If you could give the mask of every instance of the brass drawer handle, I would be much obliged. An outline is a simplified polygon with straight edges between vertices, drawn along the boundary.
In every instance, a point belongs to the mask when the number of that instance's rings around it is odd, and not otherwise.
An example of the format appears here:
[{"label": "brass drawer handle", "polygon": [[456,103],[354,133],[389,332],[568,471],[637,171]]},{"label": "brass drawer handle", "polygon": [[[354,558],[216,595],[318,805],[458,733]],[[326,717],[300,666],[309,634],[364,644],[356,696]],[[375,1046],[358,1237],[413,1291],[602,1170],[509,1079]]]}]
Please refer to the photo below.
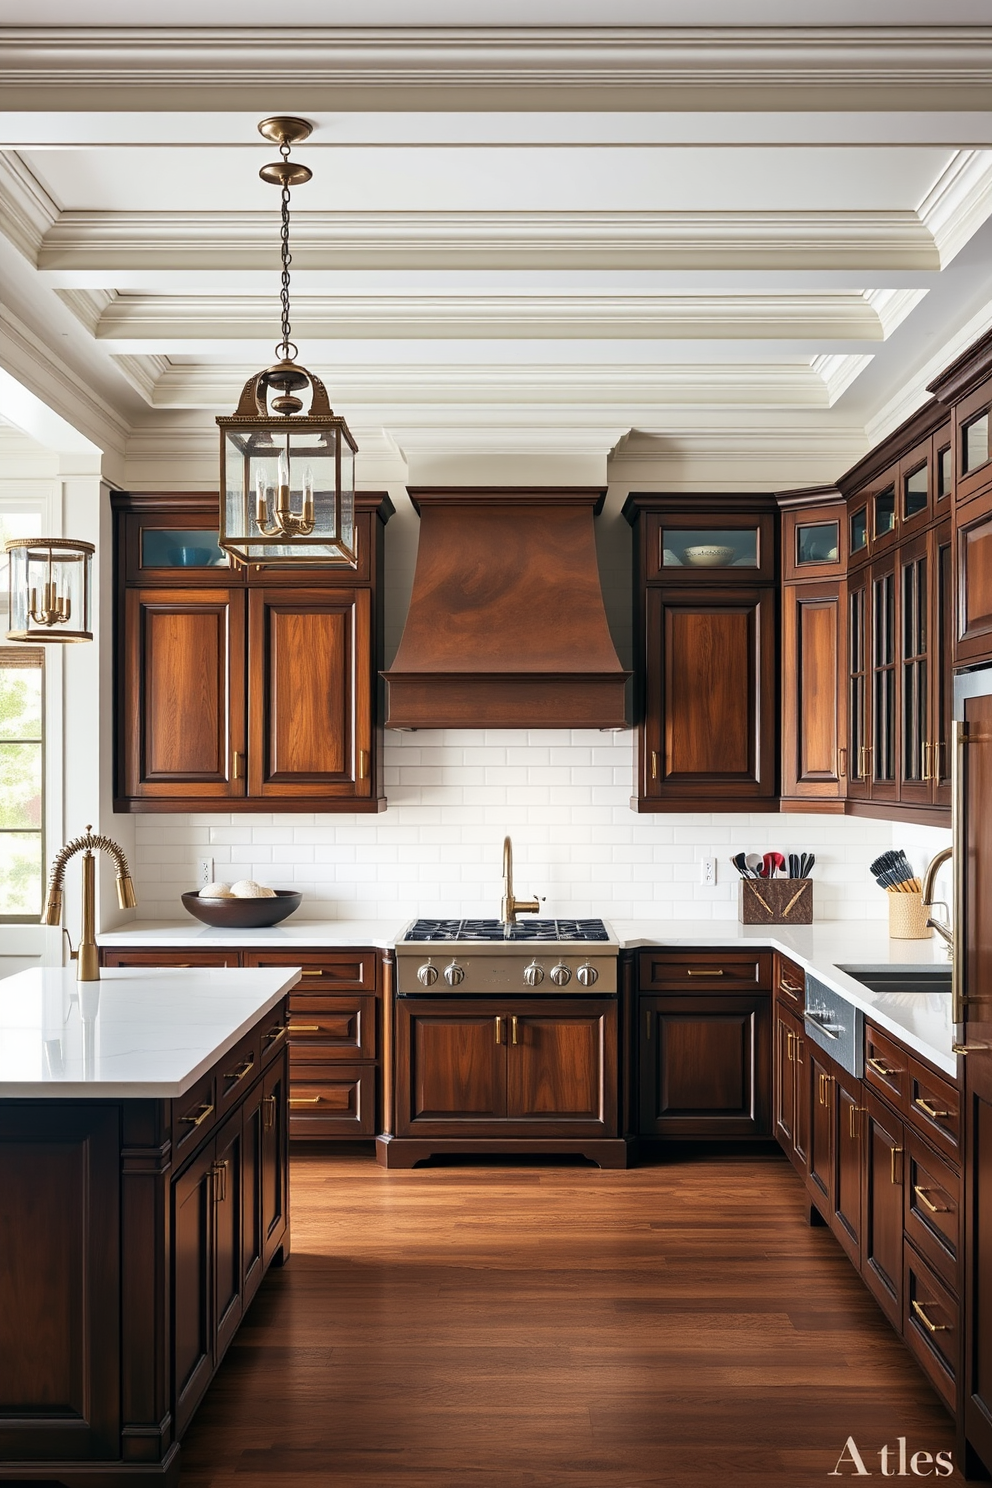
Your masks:
[{"label": "brass drawer handle", "polygon": [[318,1095],[313,1097],[290,1097],[288,1102],[290,1106],[299,1105],[314,1105],[322,1102],[322,1097]]},{"label": "brass drawer handle", "polygon": [[243,1064],[233,1071],[226,1073],[224,1077],[226,1081],[234,1082],[238,1082],[245,1078],[254,1066],[255,1060],[255,1054],[251,1053]]},{"label": "brass drawer handle", "polygon": [[237,780],[243,778],[244,772],[244,762],[245,756],[243,752],[235,751],[233,754],[233,779]]},{"label": "brass drawer handle", "polygon": [[688,976],[707,976],[722,977],[725,973],[723,969],[694,969],[690,968],[686,970]]},{"label": "brass drawer handle", "polygon": [[964,1056],[972,1052],[987,1052],[990,1046],[986,1044],[972,1044],[952,1043],[952,1053]]},{"label": "brass drawer handle", "polygon": [[324,973],[323,969],[308,969],[304,968],[301,972],[302,977],[307,977],[311,978],[318,977],[322,977]]},{"label": "brass drawer handle", "polygon": [[932,1106],[924,1097],[916,1097],[913,1104],[923,1111],[930,1119],[948,1118],[955,1114],[948,1110],[939,1109]]},{"label": "brass drawer handle", "polygon": [[369,770],[369,752],[365,750],[359,750],[358,765],[358,779],[361,780],[368,778]]},{"label": "brass drawer handle", "polygon": [[795,1039],[795,1045],[796,1051],[795,1062],[801,1066],[804,1065],[804,1061],[801,1057],[800,1052],[804,1045],[804,1038],[800,1035],[794,1035]]},{"label": "brass drawer handle", "polygon": [[780,990],[785,992],[789,995],[797,998],[802,995],[803,989],[793,984],[783,977],[779,984]]},{"label": "brass drawer handle", "polygon": [[225,1202],[227,1195],[227,1173],[228,1165],[227,1160],[213,1163],[211,1169],[214,1178],[213,1197],[215,1203]]},{"label": "brass drawer handle", "polygon": [[893,1186],[901,1186],[902,1180],[901,1175],[897,1179],[896,1172],[896,1157],[902,1155],[903,1148],[895,1146],[890,1149],[890,1181]]},{"label": "brass drawer handle", "polygon": [[519,1020],[517,1015],[512,1015],[510,1020],[511,1028],[511,1045],[518,1045],[518,1030]]},{"label": "brass drawer handle", "polygon": [[652,781],[658,779],[659,773],[659,753],[656,751],[651,751],[651,768],[650,772]]},{"label": "brass drawer handle", "polygon": [[923,1307],[917,1300],[912,1299],[912,1309],[922,1322],[926,1328],[931,1334],[941,1331],[948,1331],[947,1325],[941,1325],[933,1323],[927,1315]]},{"label": "brass drawer handle", "polygon": [[829,1087],[834,1081],[834,1077],[821,1071],[818,1076],[819,1104],[825,1107],[828,1105]]},{"label": "brass drawer handle", "polygon": [[322,1030],[322,1025],[312,1024],[306,1024],[291,1022],[288,1031],[292,1034],[303,1032],[318,1032]]},{"label": "brass drawer handle", "polygon": [[274,1042],[283,1036],[287,1031],[286,1025],[275,1026],[264,1035],[264,1040],[267,1044]]},{"label": "brass drawer handle", "polygon": [[935,774],[933,766],[934,745],[929,741],[924,741],[922,752],[922,767],[921,780],[925,782],[935,778]]},{"label": "brass drawer handle", "polygon": [[495,1029],[495,1043],[500,1046],[503,1042],[502,1033],[502,1028],[503,1018],[499,1015],[495,1015],[494,1019]]},{"label": "brass drawer handle", "polygon": [[943,1213],[950,1212],[949,1206],[941,1206],[933,1203],[928,1197],[929,1190],[918,1185],[914,1185],[913,1190],[920,1202],[932,1213]]},{"label": "brass drawer handle", "polygon": [[852,1103],[849,1107],[849,1135],[852,1140],[856,1140],[860,1133],[860,1124],[857,1118],[862,1114],[867,1114],[867,1108],[859,1107]]},{"label": "brass drawer handle", "polygon": [[263,1128],[267,1130],[273,1129],[275,1125],[276,1115],[276,1098],[273,1094],[263,1098],[262,1103],[262,1108]]},{"label": "brass drawer handle", "polygon": [[194,1127],[199,1127],[208,1117],[214,1110],[214,1105],[211,1103],[201,1105],[198,1114],[190,1114],[184,1115],[180,1118],[181,1122],[188,1124]]},{"label": "brass drawer handle", "polygon": [[794,1047],[794,1043],[796,1035],[790,1031],[786,1031],[787,1043],[787,1056],[788,1062],[795,1062]]},{"label": "brass drawer handle", "polygon": [[875,1072],[881,1076],[886,1078],[902,1074],[902,1070],[889,1068],[880,1060],[876,1057],[870,1057],[865,1061]]}]

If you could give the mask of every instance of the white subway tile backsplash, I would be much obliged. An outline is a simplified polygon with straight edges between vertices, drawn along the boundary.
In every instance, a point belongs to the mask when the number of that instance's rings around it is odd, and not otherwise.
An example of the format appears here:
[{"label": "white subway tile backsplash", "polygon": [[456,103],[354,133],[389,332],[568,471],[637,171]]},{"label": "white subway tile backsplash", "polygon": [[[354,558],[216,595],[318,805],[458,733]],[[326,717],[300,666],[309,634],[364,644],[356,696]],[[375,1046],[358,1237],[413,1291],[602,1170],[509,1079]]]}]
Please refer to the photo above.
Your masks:
[{"label": "white subway tile backsplash", "polygon": [[[950,836],[938,828],[895,828],[889,823],[826,816],[701,813],[650,815],[629,810],[633,779],[631,735],[588,730],[502,730],[387,733],[384,764],[390,808],[379,816],[270,813],[140,817],[135,824],[134,871],[142,918],[175,918],[179,893],[195,884],[197,858],[209,847],[218,877],[255,877],[276,887],[295,887],[306,895],[299,914],[306,918],[401,918],[418,914],[494,915],[501,892],[501,849],[504,833],[514,836],[516,890],[546,896],[545,914],[735,920],[738,879],[729,859],[738,850],[813,850],[817,856],[815,896],[819,918],[884,918],[888,906],[867,868],[879,851],[900,844],[920,868]],[[700,859],[711,852],[718,860],[717,884],[711,888],[700,883]]]}]

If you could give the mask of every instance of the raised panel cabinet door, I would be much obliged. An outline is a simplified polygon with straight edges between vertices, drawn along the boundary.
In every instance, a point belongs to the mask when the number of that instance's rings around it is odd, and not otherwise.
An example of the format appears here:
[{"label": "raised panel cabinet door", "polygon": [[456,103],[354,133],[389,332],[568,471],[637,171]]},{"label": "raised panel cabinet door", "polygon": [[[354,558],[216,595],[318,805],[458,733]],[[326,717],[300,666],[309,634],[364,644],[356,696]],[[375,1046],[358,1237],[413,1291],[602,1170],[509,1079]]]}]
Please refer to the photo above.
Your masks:
[{"label": "raised panel cabinet door", "polygon": [[811,1112],[810,1092],[811,1088],[811,1068],[808,1042],[801,1022],[794,1047],[794,1066],[796,1085],[795,1112],[795,1166],[805,1175],[808,1169],[809,1157],[809,1139]]},{"label": "raised panel cabinet door", "polygon": [[895,552],[871,564],[868,595],[871,612],[869,664],[869,705],[871,716],[868,767],[870,797],[874,801],[895,802],[899,794],[899,760],[901,679],[899,673],[899,620],[901,609]]},{"label": "raised panel cabinet door", "polygon": [[242,1108],[243,1137],[241,1182],[242,1202],[241,1248],[242,1254],[242,1289],[243,1307],[247,1308],[262,1278],[263,1265],[262,1172],[263,1166],[263,1129],[264,1111],[262,1082],[258,1082],[247,1097]]},{"label": "raised panel cabinet door", "polygon": [[867,568],[849,578],[847,589],[847,678],[846,695],[848,740],[846,793],[849,799],[867,799],[870,794],[871,709],[870,704],[869,656],[871,621]]},{"label": "raised panel cabinet door", "polygon": [[901,1331],[903,1310],[903,1272],[904,1186],[907,1163],[902,1122],[872,1093],[863,1086],[865,1103],[865,1150],[863,1206],[862,1276],[894,1328]]},{"label": "raised panel cabinet door", "polygon": [[119,795],[132,798],[237,798],[245,795],[245,594],[234,589],[134,590],[126,591],[118,751],[122,774]]},{"label": "raised panel cabinet door", "polygon": [[823,1216],[828,1222],[833,1213],[835,1181],[835,1133],[836,1081],[832,1066],[819,1052],[816,1046],[807,1039],[806,1050],[810,1066],[808,1142],[807,1185]]},{"label": "raised panel cabinet door", "polygon": [[813,800],[841,800],[846,794],[847,755],[845,638],[846,632],[846,587],[840,580],[823,583],[787,585],[783,593],[782,796]]},{"label": "raised panel cabinet door", "polygon": [[735,802],[757,802],[774,797],[777,783],[776,670],[776,593],[773,589],[707,589],[647,591],[646,632],[645,720],[642,729],[642,792],[648,800],[669,801],[681,808],[722,809]]},{"label": "raised panel cabinet door", "polygon": [[118,1111],[92,1102],[53,1101],[6,1103],[0,1109],[0,1452],[0,1460],[30,1464],[39,1460],[117,1459],[120,1449],[120,1144]]},{"label": "raised panel cabinet door", "polygon": [[372,666],[371,595],[367,589],[252,589],[249,594],[249,793],[254,797],[370,797],[372,792]]},{"label": "raised panel cabinet door", "polygon": [[932,803],[934,770],[933,699],[936,665],[936,638],[933,631],[932,568],[934,554],[930,534],[923,534],[900,546],[897,557],[899,685],[901,702],[899,715],[897,752],[899,757],[900,801],[912,805],[928,805]]},{"label": "raised panel cabinet door", "polygon": [[738,1137],[768,1135],[771,1131],[771,997],[760,994],[641,997],[640,1002],[640,1131],[642,1135]]},{"label": "raised panel cabinet door", "polygon": [[934,675],[932,693],[933,709],[931,735],[933,742],[932,772],[933,800],[937,806],[949,808],[952,804],[951,779],[953,745],[952,737],[953,689],[953,634],[952,523],[946,520],[933,530],[932,537],[934,556],[932,567],[932,631],[934,638]]},{"label": "raised panel cabinet door", "polygon": [[617,1047],[615,1002],[600,1001],[566,1008],[558,1004],[508,1004],[507,1083],[506,1119],[542,1127],[551,1126],[574,1134],[615,1135],[617,1126],[616,1091]]},{"label": "raised panel cabinet door", "polygon": [[177,1435],[182,1436],[212,1377],[215,1345],[214,1309],[213,1146],[210,1142],[173,1185],[172,1284],[173,1312],[173,1397],[175,1401]]},{"label": "raised panel cabinet door", "polygon": [[288,1085],[288,1053],[284,1050],[264,1074],[262,1085],[262,1158],[260,1192],[263,1265],[267,1265],[279,1249],[288,1254],[289,1215],[287,1101]]},{"label": "raised panel cabinet door", "polygon": [[773,1077],[773,1133],[790,1160],[795,1160],[796,1095],[795,1060],[795,1045],[799,1021],[776,1004],[775,1021]]},{"label": "raised panel cabinet door", "polygon": [[221,1359],[237,1329],[243,1315],[243,1201],[242,1184],[244,1163],[243,1112],[238,1109],[220,1128],[215,1139],[212,1169],[212,1201],[214,1212],[215,1317],[214,1322],[216,1335],[215,1364]]},{"label": "raised panel cabinet door", "polygon": [[478,1129],[497,1123],[498,1131],[504,1128],[506,1116],[506,1068],[509,1021],[504,1004],[453,999],[396,999],[396,1134],[414,1134],[422,1130],[431,1135],[450,1135],[454,1126]]},{"label": "raised panel cabinet door", "polygon": [[860,1082],[838,1073],[834,1106],[835,1133],[834,1137],[835,1170],[831,1228],[856,1266],[860,1267],[861,1251],[864,1128],[863,1120],[864,1112]]}]

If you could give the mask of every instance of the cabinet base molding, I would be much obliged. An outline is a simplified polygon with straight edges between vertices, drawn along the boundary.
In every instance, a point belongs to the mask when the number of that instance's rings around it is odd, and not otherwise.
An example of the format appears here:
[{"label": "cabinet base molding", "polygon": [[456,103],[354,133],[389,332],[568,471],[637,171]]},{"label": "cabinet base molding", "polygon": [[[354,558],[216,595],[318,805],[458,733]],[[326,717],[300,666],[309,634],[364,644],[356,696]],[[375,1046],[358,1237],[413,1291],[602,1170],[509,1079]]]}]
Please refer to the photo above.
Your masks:
[{"label": "cabinet base molding", "polygon": [[376,1139],[376,1154],[378,1163],[386,1169],[408,1169],[437,1155],[459,1154],[464,1155],[480,1154],[513,1156],[523,1154],[578,1155],[598,1164],[601,1168],[622,1169],[628,1167],[628,1142],[623,1139],[560,1139],[542,1138],[522,1139],[450,1138],[440,1139],[418,1138],[402,1138],[383,1134]]},{"label": "cabinet base molding", "polygon": [[202,798],[115,797],[112,810],[117,814],[175,813],[214,813],[221,810],[226,813],[252,813],[305,812],[361,814],[380,813],[387,809],[388,801],[384,795],[366,799],[349,796],[316,795],[311,797],[287,798],[246,797]]},{"label": "cabinet base molding", "polygon": [[163,1460],[155,1463],[109,1462],[46,1462],[17,1463],[0,1466],[0,1483],[59,1483],[71,1488],[139,1488],[153,1484],[158,1488],[177,1488],[180,1480],[180,1444],[174,1443]]}]

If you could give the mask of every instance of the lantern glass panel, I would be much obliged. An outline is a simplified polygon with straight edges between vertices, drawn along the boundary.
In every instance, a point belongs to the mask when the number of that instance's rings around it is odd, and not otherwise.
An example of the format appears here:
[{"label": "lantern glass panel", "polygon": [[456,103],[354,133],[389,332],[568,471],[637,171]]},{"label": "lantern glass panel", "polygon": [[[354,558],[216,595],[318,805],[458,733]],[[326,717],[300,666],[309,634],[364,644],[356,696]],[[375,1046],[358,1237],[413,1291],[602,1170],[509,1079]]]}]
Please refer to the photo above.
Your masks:
[{"label": "lantern glass panel", "polygon": [[38,540],[9,548],[9,625],[7,636],[12,640],[69,642],[92,640],[91,598],[93,549],[91,545],[60,540]]},{"label": "lantern glass panel", "polygon": [[297,427],[278,425],[270,429],[248,432],[229,428],[224,439],[225,517],[222,540],[247,561],[266,563],[327,563],[329,558],[345,564],[353,563],[354,529],[354,455],[349,444],[336,427]]}]

